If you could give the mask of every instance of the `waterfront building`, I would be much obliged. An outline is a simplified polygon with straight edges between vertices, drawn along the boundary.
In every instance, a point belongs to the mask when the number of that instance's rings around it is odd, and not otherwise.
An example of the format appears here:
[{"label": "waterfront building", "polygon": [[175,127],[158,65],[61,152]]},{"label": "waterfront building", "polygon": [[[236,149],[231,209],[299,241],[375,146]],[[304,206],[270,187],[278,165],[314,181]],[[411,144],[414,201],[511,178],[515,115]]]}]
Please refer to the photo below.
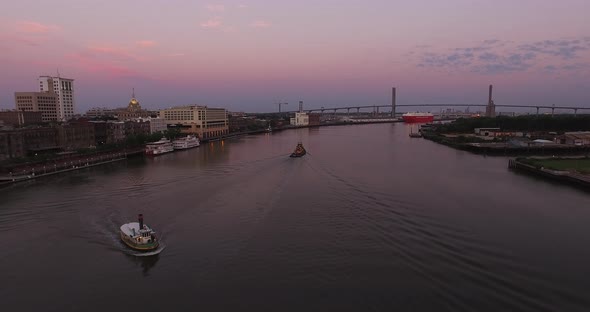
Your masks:
[{"label": "waterfront building", "polygon": [[33,124],[37,124],[42,123],[42,113],[38,111],[24,111],[12,110],[10,111],[0,111],[0,118],[4,123],[6,125],[19,126],[23,126]]},{"label": "waterfront building", "polygon": [[146,110],[141,108],[140,102],[135,98],[134,88],[132,92],[132,97],[128,104],[126,108],[115,109],[114,112],[117,119],[121,121],[134,119],[137,118],[144,118],[152,116],[152,112]]},{"label": "waterfront building", "polygon": [[63,150],[68,151],[95,146],[96,143],[95,138],[95,129],[93,124],[89,122],[70,122],[70,123],[57,126],[57,142],[59,147]]},{"label": "waterfront building", "polygon": [[23,128],[0,131],[0,159],[18,158],[45,152],[59,150],[58,140],[57,139],[57,129],[53,127],[39,127],[37,128]]},{"label": "waterfront building", "polygon": [[97,146],[108,144],[114,144],[119,143],[125,140],[125,130],[126,132],[125,122],[119,121],[111,121],[113,120],[105,121],[90,121],[91,124],[94,125],[95,141]]},{"label": "waterfront building", "polygon": [[41,76],[38,79],[40,92],[53,93],[57,94],[57,113],[59,121],[66,121],[70,119],[74,116],[75,109],[74,86],[74,79],[62,78],[63,77]]},{"label": "waterfront building", "polygon": [[85,113],[85,117],[90,118],[112,117],[114,117],[116,114],[115,110],[113,109],[102,107],[104,108],[96,107],[92,108]]},{"label": "waterfront building", "polygon": [[15,100],[16,110],[27,112],[40,112],[41,116],[42,122],[58,121],[60,117],[59,110],[58,98],[57,94],[52,91],[46,92],[15,92]]},{"label": "waterfront building", "polygon": [[124,122],[125,126],[125,137],[131,136],[134,135],[146,135],[150,134],[150,123],[149,121],[137,120],[128,120]]},{"label": "waterfront building", "polygon": [[321,117],[321,115],[317,113],[309,113],[308,116],[309,117],[308,124],[311,126],[315,126],[320,125]]},{"label": "waterfront building", "polygon": [[125,123],[121,121],[107,121],[106,124],[106,144],[110,144],[119,143],[125,140]]},{"label": "waterfront building", "polygon": [[577,146],[590,145],[590,131],[579,131],[577,132],[566,132],[558,138],[559,142],[562,144],[576,145]]},{"label": "waterfront building", "polygon": [[204,106],[191,105],[189,106],[182,106],[161,110],[159,113],[161,118],[165,119],[168,125],[179,125],[183,128],[180,130],[184,133],[198,134],[199,138],[204,139],[221,136],[229,133],[229,127],[227,110],[222,108],[211,108]]},{"label": "waterfront building", "polygon": [[233,112],[228,114],[228,124],[229,132],[232,133],[244,131],[248,131],[248,126],[253,120],[254,122],[254,117],[247,117],[244,115],[237,113],[239,114],[237,114]]},{"label": "waterfront building", "polygon": [[163,132],[163,131],[167,130],[167,126],[166,121],[162,118],[156,117],[158,118],[148,117],[146,118],[140,118],[134,119],[134,121],[139,122],[149,122],[150,134],[152,134],[158,132]]},{"label": "waterfront building", "polygon": [[309,124],[309,115],[306,113],[301,112],[297,112],[296,114],[295,112],[295,117],[290,120],[291,125],[298,126],[308,126]]}]

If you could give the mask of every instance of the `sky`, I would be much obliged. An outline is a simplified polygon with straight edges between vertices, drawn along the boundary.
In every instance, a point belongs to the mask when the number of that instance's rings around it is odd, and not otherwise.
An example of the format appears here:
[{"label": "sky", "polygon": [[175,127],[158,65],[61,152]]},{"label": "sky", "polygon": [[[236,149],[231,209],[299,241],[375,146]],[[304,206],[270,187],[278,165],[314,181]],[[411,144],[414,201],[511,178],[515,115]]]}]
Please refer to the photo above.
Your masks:
[{"label": "sky", "polygon": [[232,111],[259,112],[277,111],[277,102],[289,102],[283,110],[296,109],[298,101],[303,100],[305,108],[333,107],[357,105],[388,105],[391,101],[391,87],[397,87],[397,104],[461,103],[486,104],[488,84],[493,84],[495,104],[590,106],[590,0],[315,0],[281,1],[277,0],[203,1],[174,0],[162,1],[19,0],[0,2],[0,109],[14,109],[14,91],[36,91],[38,75],[55,75],[74,79],[76,112],[83,113],[91,107],[122,107],[128,104],[133,87],[143,108],[154,109],[193,104],[227,108]]}]

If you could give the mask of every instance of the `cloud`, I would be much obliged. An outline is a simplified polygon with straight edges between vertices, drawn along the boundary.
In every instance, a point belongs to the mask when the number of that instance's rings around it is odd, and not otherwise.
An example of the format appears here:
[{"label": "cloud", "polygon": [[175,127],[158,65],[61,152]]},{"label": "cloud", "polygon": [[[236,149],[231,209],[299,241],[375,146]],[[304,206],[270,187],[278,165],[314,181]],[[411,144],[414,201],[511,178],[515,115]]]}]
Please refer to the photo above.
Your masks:
[{"label": "cloud", "polygon": [[584,39],[556,40],[548,40],[540,41],[529,44],[523,44],[518,47],[520,50],[525,51],[548,55],[556,56],[566,60],[567,60],[579,57],[579,52],[588,50],[590,47],[590,43]]},{"label": "cloud", "polygon": [[145,48],[152,47],[158,44],[157,43],[157,42],[149,40],[143,40],[139,41],[136,41],[136,45],[139,47]]},{"label": "cloud", "polygon": [[416,48],[410,56],[417,59],[417,66],[424,68],[436,68],[453,72],[463,71],[484,74],[500,74],[529,71],[533,69],[545,74],[568,70],[587,70],[590,66],[581,66],[580,62],[571,65],[570,60],[576,59],[585,52],[590,52],[590,41],[585,38],[579,39],[555,40],[547,40],[530,43],[518,43],[493,39],[485,40],[474,46],[468,47],[458,47],[437,52],[433,52],[434,47],[422,48]]},{"label": "cloud", "polygon": [[30,46],[38,46],[42,43],[39,41],[46,41],[46,39],[42,38],[36,38],[34,39],[25,37],[25,36],[4,34],[0,34],[0,43],[3,48],[6,48],[11,46],[15,44]]},{"label": "cloud", "polygon": [[224,5],[214,4],[210,4],[206,6],[207,9],[212,12],[221,12],[225,11],[225,7]]},{"label": "cloud", "polygon": [[107,60],[99,59],[91,55],[83,53],[76,54],[67,56],[75,61],[77,61],[80,67],[87,71],[95,73],[102,73],[112,77],[139,77],[140,75],[134,70],[133,70],[126,65],[111,61]]},{"label": "cloud", "polygon": [[244,4],[239,4],[241,5],[237,5],[237,8],[244,9],[248,7],[248,6]]},{"label": "cloud", "polygon": [[183,53],[169,53],[171,54],[167,54],[166,56],[171,57],[178,57],[186,55]]},{"label": "cloud", "polygon": [[30,21],[20,21],[16,23],[16,29],[21,32],[28,33],[40,34],[44,34],[61,30],[61,27],[60,27],[56,25],[49,24],[47,25],[36,22]]},{"label": "cloud", "polygon": [[267,28],[271,26],[271,23],[266,21],[261,20],[257,20],[257,21],[252,22],[250,26],[257,28]]},{"label": "cloud", "polygon": [[207,29],[211,29],[218,28],[223,25],[220,17],[214,17],[200,24],[200,26]]},{"label": "cloud", "polygon": [[96,58],[100,58],[113,60],[120,61],[139,61],[143,59],[135,54],[131,52],[128,48],[124,47],[119,47],[107,45],[100,45],[98,46],[92,46],[88,47],[80,53],[89,57]]}]

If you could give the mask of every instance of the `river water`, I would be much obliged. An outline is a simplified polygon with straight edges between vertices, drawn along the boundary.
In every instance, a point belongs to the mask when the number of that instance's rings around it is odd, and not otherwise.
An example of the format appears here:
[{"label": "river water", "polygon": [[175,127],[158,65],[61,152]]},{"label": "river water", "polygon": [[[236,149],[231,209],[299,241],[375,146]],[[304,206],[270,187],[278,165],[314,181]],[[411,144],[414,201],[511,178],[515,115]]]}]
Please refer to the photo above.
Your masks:
[{"label": "river water", "polygon": [[[580,190],[508,171],[506,158],[478,156],[421,139],[409,139],[410,126],[402,124],[378,124],[302,129],[245,137],[205,144],[198,148],[146,159],[140,158],[46,178],[27,185],[17,185],[0,190],[0,303],[3,311],[237,311],[574,311],[590,311],[590,195]],[[118,226],[134,220],[142,212],[147,223],[158,231],[166,247],[158,256],[139,257],[122,245],[118,237]],[[309,154],[295,160],[287,156],[301,140]]]}]

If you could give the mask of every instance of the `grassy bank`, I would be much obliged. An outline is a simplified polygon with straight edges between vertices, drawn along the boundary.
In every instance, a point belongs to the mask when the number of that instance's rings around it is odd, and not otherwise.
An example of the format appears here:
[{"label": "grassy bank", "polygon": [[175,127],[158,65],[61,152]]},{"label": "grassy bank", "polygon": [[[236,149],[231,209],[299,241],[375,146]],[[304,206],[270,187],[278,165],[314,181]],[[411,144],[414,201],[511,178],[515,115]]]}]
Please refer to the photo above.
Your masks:
[{"label": "grassy bank", "polygon": [[590,158],[558,158],[542,159],[528,158],[518,159],[522,162],[534,166],[538,168],[544,168],[554,170],[563,171],[576,172],[584,174],[590,174]]}]

